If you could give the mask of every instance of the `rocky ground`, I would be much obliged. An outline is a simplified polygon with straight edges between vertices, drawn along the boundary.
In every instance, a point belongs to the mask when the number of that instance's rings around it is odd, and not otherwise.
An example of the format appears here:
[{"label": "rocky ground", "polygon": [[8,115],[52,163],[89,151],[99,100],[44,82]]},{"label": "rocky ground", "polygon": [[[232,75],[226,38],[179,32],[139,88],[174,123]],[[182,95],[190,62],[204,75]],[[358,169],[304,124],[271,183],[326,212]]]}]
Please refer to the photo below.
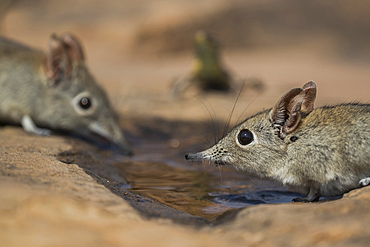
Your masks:
[{"label": "rocky ground", "polygon": [[[62,137],[39,137],[26,135],[19,127],[5,127],[0,130],[1,155],[0,162],[0,192],[0,238],[1,246],[239,246],[243,245],[274,246],[285,246],[289,245],[300,246],[366,246],[370,240],[368,205],[370,201],[370,188],[364,188],[350,192],[341,199],[328,202],[306,204],[300,203],[255,206],[230,212],[213,227],[199,220],[165,208],[160,209],[168,214],[173,214],[174,219],[187,218],[186,224],[176,223],[169,219],[150,217],[146,214],[141,214],[130,205],[131,201],[141,202],[150,210],[158,212],[158,205],[151,201],[143,203],[143,199],[122,190],[116,193],[114,185],[104,179],[104,173],[114,172],[112,167],[104,167],[103,155],[93,147],[83,142]],[[115,182],[124,182],[123,178],[117,177]],[[81,164],[89,160],[87,168]],[[80,160],[72,160],[78,156]],[[66,159],[68,152],[70,159]]]},{"label": "rocky ground", "polygon": [[[108,93],[134,150],[139,151],[146,137],[137,127],[144,125],[152,130],[151,138],[155,138],[155,132],[171,133],[170,123],[177,121],[182,123],[208,121],[210,117],[203,104],[207,106],[216,122],[227,119],[237,94],[200,94],[195,91],[188,92],[182,99],[172,99],[169,94],[172,81],[188,72],[192,59],[191,51],[178,30],[190,32],[197,27],[210,28],[220,25],[220,15],[231,24],[231,17],[244,16],[239,12],[258,17],[258,24],[248,26],[253,39],[246,35],[237,36],[238,30],[224,28],[225,42],[224,62],[236,77],[257,78],[263,81],[265,89],[262,93],[248,89],[244,89],[237,104],[232,122],[236,122],[239,116],[246,117],[264,108],[271,107],[281,95],[293,87],[301,86],[310,80],[315,80],[318,86],[317,106],[353,101],[369,102],[370,76],[366,42],[355,42],[350,40],[367,28],[366,21],[361,22],[368,6],[346,8],[344,3],[332,13],[338,24],[332,29],[335,36],[328,37],[330,23],[319,28],[314,24],[306,34],[288,32],[266,31],[271,11],[266,6],[273,1],[250,1],[250,6],[239,6],[240,1],[194,1],[193,5],[180,1],[159,1],[155,4],[149,1],[111,1],[109,5],[96,1],[65,1],[37,1],[31,5],[26,2],[2,0],[2,4],[11,3],[9,12],[2,18],[1,27],[2,34],[45,50],[49,33],[69,31],[78,35],[83,41],[90,69]],[[195,217],[160,204],[149,198],[143,198],[124,189],[125,178],[117,175],[117,168],[106,162],[113,153],[101,150],[91,144],[64,136],[41,137],[28,135],[18,126],[0,127],[0,246],[248,246],[367,246],[370,242],[369,213],[370,187],[351,191],[338,200],[308,204],[298,203],[254,206],[239,210],[233,210],[220,217],[214,226],[201,217]],[[306,28],[309,23],[301,20],[302,15],[295,16],[287,15],[298,23],[296,29]],[[323,8],[315,6],[294,6],[294,11],[307,9],[314,13]],[[342,19],[343,9],[347,10],[347,17],[352,20],[351,26]],[[277,21],[286,20],[277,13],[272,20],[279,29]],[[276,36],[279,42],[270,45],[272,39],[267,34]],[[363,29],[357,26],[352,23],[364,23]],[[347,54],[362,53],[357,58]],[[271,9],[280,10],[273,3]],[[246,42],[236,42],[237,38]]]}]

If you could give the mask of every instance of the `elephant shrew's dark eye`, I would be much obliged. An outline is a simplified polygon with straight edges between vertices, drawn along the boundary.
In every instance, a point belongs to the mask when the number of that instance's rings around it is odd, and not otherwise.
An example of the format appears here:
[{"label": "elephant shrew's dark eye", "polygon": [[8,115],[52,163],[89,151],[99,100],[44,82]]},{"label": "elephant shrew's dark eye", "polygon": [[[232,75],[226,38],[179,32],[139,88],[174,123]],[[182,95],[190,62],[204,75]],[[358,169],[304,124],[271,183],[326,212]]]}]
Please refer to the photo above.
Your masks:
[{"label": "elephant shrew's dark eye", "polygon": [[91,107],[91,100],[89,98],[85,97],[81,98],[81,99],[79,103],[79,106],[84,109],[87,109]]},{"label": "elephant shrew's dark eye", "polygon": [[239,143],[239,144],[243,145],[247,145],[251,143],[253,140],[253,136],[252,132],[246,129],[245,129],[241,131],[240,131],[238,135],[237,139]]}]

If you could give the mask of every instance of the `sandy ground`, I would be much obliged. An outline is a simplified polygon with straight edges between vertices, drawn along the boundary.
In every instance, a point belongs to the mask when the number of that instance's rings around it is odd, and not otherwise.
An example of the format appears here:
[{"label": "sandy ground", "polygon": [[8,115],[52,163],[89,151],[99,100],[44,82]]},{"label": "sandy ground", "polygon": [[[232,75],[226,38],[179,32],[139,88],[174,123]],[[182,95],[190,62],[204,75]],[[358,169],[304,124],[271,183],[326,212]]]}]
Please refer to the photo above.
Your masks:
[{"label": "sandy ground", "polygon": [[[237,92],[226,95],[213,93],[205,94],[192,90],[180,99],[171,99],[170,92],[173,80],[189,72],[193,56],[189,38],[183,38],[182,33],[191,33],[197,26],[220,30],[221,23],[231,23],[230,16],[245,16],[232,11],[250,9],[256,12],[241,12],[260,21],[245,27],[252,36],[240,36],[240,42],[235,41],[239,30],[226,26],[219,33],[224,36],[223,62],[236,78],[260,78],[266,89],[261,93],[245,88],[236,106],[232,122],[242,119],[265,108],[270,108],[288,90],[314,80],[318,87],[316,106],[349,102],[369,102],[370,76],[367,42],[357,42],[347,37],[357,37],[357,29],[367,30],[366,12],[368,4],[347,6],[342,0],[335,9],[331,1],[326,5],[298,6],[284,2],[282,9],[275,8],[276,13],[290,13],[286,7],[305,12],[330,9],[338,22],[329,30],[330,24],[308,26],[303,15],[286,14],[286,19],[293,20],[291,29],[280,29],[288,20],[272,26],[268,17],[275,16],[275,21],[285,19],[267,8],[273,1],[250,1],[249,5],[238,7],[239,1],[167,1],[110,1],[108,5],[105,1],[36,1],[32,3],[2,0],[1,4],[10,8],[1,23],[1,33],[31,46],[46,50],[48,37],[52,32],[61,33],[67,31],[76,34],[83,42],[90,70],[108,93],[121,119],[122,127],[129,133],[138,124],[156,119],[171,121],[183,121],[226,120],[235,102]],[[368,188],[350,192],[343,199],[326,203],[277,205],[251,207],[238,212],[235,219],[214,228],[208,227],[196,231],[193,227],[174,224],[169,220],[143,218],[120,196],[108,189],[109,185],[103,183],[96,176],[110,176],[116,170],[100,166],[107,154],[95,155],[96,149],[88,144],[58,136],[45,138],[26,135],[19,127],[0,128],[1,147],[0,177],[0,246],[214,246],[254,245],[263,246],[330,246],[364,246],[370,242],[368,208],[370,193]],[[84,165],[75,158],[67,162],[61,162],[60,154],[64,152],[76,153],[76,147],[85,155]],[[343,9],[347,10],[348,23],[344,22]],[[303,28],[306,32],[294,32]],[[133,146],[134,151],[141,147]]]}]

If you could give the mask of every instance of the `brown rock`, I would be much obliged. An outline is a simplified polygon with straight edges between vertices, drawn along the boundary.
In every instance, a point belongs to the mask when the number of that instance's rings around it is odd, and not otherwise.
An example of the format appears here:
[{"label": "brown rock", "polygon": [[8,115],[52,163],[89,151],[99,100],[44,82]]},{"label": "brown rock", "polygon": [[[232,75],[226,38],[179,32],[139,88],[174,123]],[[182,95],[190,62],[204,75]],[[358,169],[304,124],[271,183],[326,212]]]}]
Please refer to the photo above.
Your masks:
[{"label": "brown rock", "polygon": [[[20,128],[12,127],[0,128],[0,246],[214,246],[254,245],[263,246],[310,246],[314,245],[325,246],[365,246],[370,240],[370,236],[368,206],[370,202],[370,187],[352,191],[339,200],[307,204],[297,203],[274,205],[261,205],[247,208],[239,211],[235,218],[215,227],[204,227],[200,230],[187,226],[176,224],[169,220],[144,218],[124,200],[99,183],[77,164],[60,162],[59,153],[76,152],[72,147],[78,145],[88,153],[90,146],[79,141],[56,136],[50,137],[28,136]],[[88,160],[94,161],[94,156],[86,156]],[[90,169],[97,175],[99,170]],[[95,157],[95,162],[99,163],[99,158]]]}]

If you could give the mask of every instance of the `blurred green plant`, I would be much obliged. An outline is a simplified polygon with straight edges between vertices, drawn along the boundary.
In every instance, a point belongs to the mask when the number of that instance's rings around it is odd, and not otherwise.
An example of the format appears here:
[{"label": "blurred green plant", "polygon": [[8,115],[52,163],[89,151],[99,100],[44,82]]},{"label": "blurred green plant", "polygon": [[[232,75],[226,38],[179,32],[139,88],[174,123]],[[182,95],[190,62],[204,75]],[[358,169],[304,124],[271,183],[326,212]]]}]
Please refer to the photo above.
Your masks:
[{"label": "blurred green plant", "polygon": [[196,58],[194,61],[192,75],[192,80],[196,81],[201,89],[206,91],[211,90],[228,91],[230,88],[230,77],[228,72],[224,69],[220,59],[220,52],[219,45],[216,39],[211,35],[203,31],[198,31],[195,36],[195,44]]},{"label": "blurred green plant", "polygon": [[261,80],[257,78],[249,78],[241,80],[235,80],[227,70],[222,63],[222,60],[220,54],[220,47],[219,43],[214,36],[207,32],[203,31],[197,31],[195,35],[195,53],[196,57],[193,62],[191,72],[186,76],[175,81],[172,91],[172,95],[176,98],[185,92],[189,87],[194,86],[198,87],[200,91],[204,92],[211,91],[227,92],[235,90],[237,81],[243,82],[244,86],[260,91],[263,90],[264,86]]},{"label": "blurred green plant", "polygon": [[189,76],[176,81],[173,88],[173,93],[176,97],[183,93],[187,88],[193,85],[197,86],[201,91],[211,91],[211,90],[227,92],[231,89],[231,78],[229,74],[222,64],[220,57],[220,53],[219,42],[210,34],[204,31],[197,31],[195,35],[195,51],[196,57],[193,62],[192,69]]}]

